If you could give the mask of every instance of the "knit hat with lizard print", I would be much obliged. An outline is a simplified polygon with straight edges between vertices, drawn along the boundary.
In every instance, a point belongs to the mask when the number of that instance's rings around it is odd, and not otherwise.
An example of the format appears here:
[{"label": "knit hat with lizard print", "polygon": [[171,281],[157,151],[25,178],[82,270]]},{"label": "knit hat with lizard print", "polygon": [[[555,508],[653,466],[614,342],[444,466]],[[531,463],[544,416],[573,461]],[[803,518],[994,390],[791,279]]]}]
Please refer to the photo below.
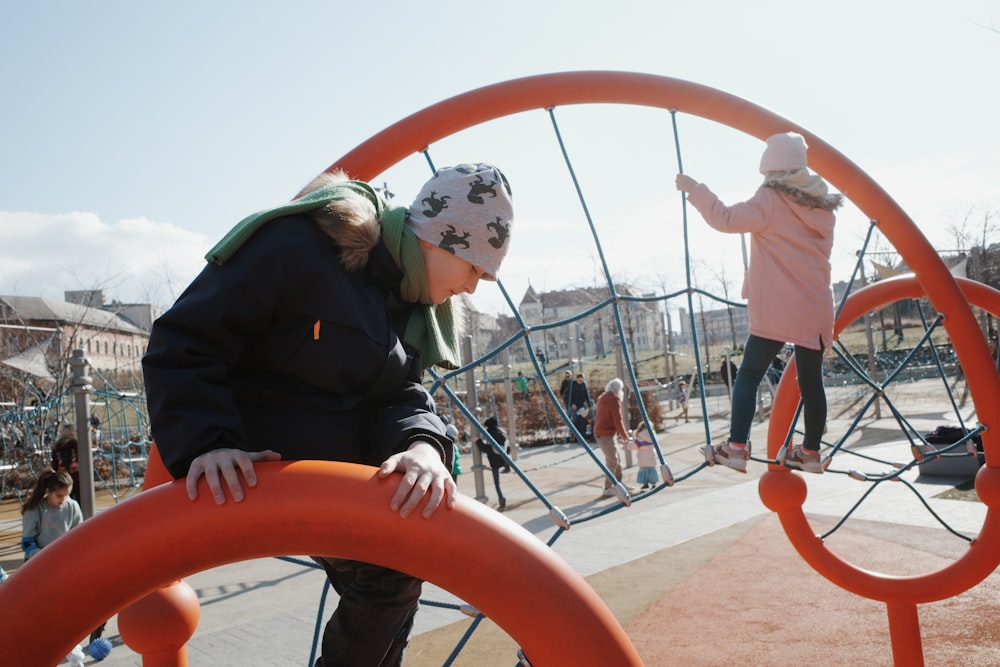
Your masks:
[{"label": "knit hat with lizard print", "polygon": [[511,191],[508,181],[498,168],[488,164],[458,164],[440,169],[423,187],[408,209],[407,223],[418,238],[449,251],[484,271],[483,279],[494,280],[510,244],[510,229],[513,219]]}]

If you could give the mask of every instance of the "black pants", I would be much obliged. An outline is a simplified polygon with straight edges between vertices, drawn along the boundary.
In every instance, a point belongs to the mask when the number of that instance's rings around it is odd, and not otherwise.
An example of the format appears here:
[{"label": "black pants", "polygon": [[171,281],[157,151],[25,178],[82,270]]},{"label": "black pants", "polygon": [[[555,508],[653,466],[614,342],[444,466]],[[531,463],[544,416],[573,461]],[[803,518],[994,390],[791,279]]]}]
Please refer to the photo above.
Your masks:
[{"label": "black pants", "polygon": [[327,624],[322,638],[322,656],[316,665],[324,667],[397,667],[401,665],[421,593],[422,581],[409,575],[375,565],[352,560],[315,557],[314,560],[324,567],[332,586],[340,596],[338,607]]}]

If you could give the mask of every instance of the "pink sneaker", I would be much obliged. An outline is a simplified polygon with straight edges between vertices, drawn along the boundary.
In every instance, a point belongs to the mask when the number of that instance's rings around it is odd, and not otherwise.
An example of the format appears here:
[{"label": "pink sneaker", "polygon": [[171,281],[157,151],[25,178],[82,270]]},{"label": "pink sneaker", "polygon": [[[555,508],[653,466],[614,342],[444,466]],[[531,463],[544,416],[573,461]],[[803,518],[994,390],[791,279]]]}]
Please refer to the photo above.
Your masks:
[{"label": "pink sneaker", "polygon": [[702,452],[705,456],[710,466],[718,463],[729,467],[739,472],[746,473],[746,468],[749,457],[749,450],[745,448],[743,449],[735,449],[730,447],[728,441],[722,444],[714,446],[708,445],[702,448]]},{"label": "pink sneaker", "polygon": [[785,466],[805,472],[819,474],[823,473],[822,461],[818,452],[813,452],[809,450],[804,450],[801,445],[795,445],[787,454],[783,462]]}]

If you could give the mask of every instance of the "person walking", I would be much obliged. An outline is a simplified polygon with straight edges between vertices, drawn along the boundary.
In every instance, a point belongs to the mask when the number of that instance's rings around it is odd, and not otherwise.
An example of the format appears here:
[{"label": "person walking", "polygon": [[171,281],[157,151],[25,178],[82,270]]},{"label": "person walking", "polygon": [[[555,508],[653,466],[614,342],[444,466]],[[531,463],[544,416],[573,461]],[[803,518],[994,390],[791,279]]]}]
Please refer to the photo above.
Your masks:
[{"label": "person walking", "polygon": [[676,424],[682,416],[684,419],[685,423],[689,423],[688,412],[688,391],[686,381],[682,379],[678,383],[674,393],[674,400],[679,404],[679,412],[674,416]]},{"label": "person walking", "polygon": [[[500,474],[503,468],[509,469],[506,459],[489,443],[480,437],[475,442],[480,451],[486,455],[488,460],[497,495],[499,512],[505,511],[506,505],[506,499],[501,489]],[[483,424],[500,449],[505,451],[509,449],[506,444],[507,440],[506,433],[500,426],[496,416],[490,416]]]},{"label": "person walking", "polygon": [[[605,458],[606,466],[616,481],[621,482],[623,473],[616,438],[620,438],[624,445],[631,439],[625,427],[622,411],[624,391],[624,384],[620,378],[614,378],[606,384],[604,392],[599,396],[596,405],[596,415],[594,425],[594,433],[598,444]],[[605,477],[602,496],[609,497],[616,495],[611,480]],[[635,490],[627,485],[626,490],[630,491]]]}]

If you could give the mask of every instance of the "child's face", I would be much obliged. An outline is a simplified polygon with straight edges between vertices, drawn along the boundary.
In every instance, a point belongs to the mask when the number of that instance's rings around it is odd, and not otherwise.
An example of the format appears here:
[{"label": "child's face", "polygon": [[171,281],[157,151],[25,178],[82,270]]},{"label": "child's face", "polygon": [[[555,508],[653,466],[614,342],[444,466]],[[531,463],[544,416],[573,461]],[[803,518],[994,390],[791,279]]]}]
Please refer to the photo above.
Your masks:
[{"label": "child's face", "polygon": [[59,507],[64,504],[71,491],[70,487],[65,489],[59,489],[48,492],[45,497],[45,500],[48,505],[52,507]]},{"label": "child's face", "polygon": [[474,293],[485,272],[469,262],[458,257],[449,251],[420,240],[420,245],[425,265],[428,293],[432,302],[436,304],[442,303],[450,297],[463,293]]}]

